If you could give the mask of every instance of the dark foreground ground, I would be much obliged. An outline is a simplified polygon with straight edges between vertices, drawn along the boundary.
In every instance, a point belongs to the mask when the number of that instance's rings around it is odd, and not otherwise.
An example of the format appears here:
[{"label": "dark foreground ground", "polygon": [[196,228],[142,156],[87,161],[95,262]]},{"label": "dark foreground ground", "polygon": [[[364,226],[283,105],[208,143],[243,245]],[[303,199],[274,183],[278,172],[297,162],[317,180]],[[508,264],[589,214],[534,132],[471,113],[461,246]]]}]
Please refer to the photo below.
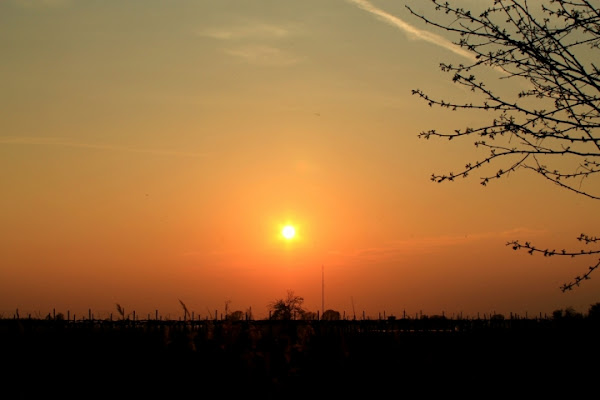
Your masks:
[{"label": "dark foreground ground", "polygon": [[553,397],[581,398],[592,390],[586,397],[596,397],[600,380],[600,327],[586,320],[559,323],[547,320],[489,321],[442,321],[417,324],[417,321],[200,321],[192,323],[159,321],[135,322],[27,320],[0,319],[0,355],[3,368],[1,389],[13,392],[9,398],[59,397],[65,398],[172,398],[349,399],[436,397],[498,398]]}]

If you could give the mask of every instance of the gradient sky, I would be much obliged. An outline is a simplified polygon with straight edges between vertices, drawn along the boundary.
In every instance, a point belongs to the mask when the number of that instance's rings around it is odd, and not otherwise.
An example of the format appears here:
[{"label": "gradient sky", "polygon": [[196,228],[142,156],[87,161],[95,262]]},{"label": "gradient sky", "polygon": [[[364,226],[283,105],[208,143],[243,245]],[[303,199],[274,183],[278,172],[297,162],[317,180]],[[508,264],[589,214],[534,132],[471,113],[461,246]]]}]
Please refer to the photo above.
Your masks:
[{"label": "gradient sky", "polygon": [[[568,192],[524,170],[483,188],[477,175],[448,184],[431,183],[430,173],[456,170],[480,155],[471,142],[423,140],[416,136],[425,129],[452,130],[490,120],[488,115],[431,108],[410,93],[417,88],[446,99],[469,99],[469,94],[455,85],[438,67],[440,62],[465,62],[466,56],[407,12],[406,3],[435,17],[428,1],[274,0],[4,0],[0,8],[0,314],[44,316],[52,311],[105,317],[116,312],[115,303],[142,316],[156,311],[172,318],[183,315],[179,299],[198,315],[251,308],[256,319],[268,316],[267,305],[291,290],[305,299],[304,307],[315,312],[324,307],[359,316],[418,314],[474,315],[491,313],[540,315],[571,306],[582,313],[600,299],[600,275],[571,292],[561,293],[560,286],[586,271],[595,258],[545,258],[511,250],[505,243],[515,238],[543,246],[580,250],[579,233],[597,234],[600,218],[593,201]],[[295,224],[298,236],[286,243],[279,233],[285,223]],[[471,7],[482,2],[462,0],[455,3]],[[491,71],[489,83],[498,85],[498,75]],[[504,80],[502,88],[519,90]]]}]

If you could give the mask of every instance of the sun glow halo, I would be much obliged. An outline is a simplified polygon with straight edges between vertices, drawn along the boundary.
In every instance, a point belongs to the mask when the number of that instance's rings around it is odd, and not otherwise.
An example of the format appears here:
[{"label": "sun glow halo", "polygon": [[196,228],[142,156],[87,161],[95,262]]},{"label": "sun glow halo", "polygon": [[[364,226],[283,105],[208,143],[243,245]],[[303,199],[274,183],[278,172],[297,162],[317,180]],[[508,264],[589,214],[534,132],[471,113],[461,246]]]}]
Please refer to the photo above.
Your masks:
[{"label": "sun glow halo", "polygon": [[290,225],[286,225],[282,230],[281,233],[284,238],[288,240],[289,240],[293,239],[296,233],[294,227]]}]

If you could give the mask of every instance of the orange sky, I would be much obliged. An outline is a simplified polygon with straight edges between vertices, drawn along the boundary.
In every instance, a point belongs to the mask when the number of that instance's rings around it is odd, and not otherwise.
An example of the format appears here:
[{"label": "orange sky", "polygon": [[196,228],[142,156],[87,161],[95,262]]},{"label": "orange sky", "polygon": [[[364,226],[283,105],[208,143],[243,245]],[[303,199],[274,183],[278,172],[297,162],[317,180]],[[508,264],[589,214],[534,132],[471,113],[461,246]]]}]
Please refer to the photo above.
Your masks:
[{"label": "orange sky", "polygon": [[[421,23],[409,15],[403,4],[433,13],[423,2],[321,0],[291,1],[165,1],[9,0],[0,2],[0,108],[0,315],[45,315],[52,311],[107,316],[116,312],[116,303],[143,316],[158,310],[163,316],[181,317],[180,299],[197,315],[251,308],[256,319],[267,316],[267,304],[293,290],[312,312],[328,307],[347,314],[383,315],[511,313],[536,315],[571,306],[582,312],[599,300],[600,278],[590,280],[573,292],[563,293],[558,289],[598,260],[545,258],[511,250],[504,244],[512,239],[580,250],[579,233],[597,234],[600,218],[592,201],[569,193],[523,170],[483,188],[478,176],[448,184],[430,183],[430,173],[454,170],[482,154],[469,143],[417,139],[423,129],[453,130],[490,119],[487,115],[436,110],[410,94],[416,87],[443,98],[469,98],[438,67],[439,63],[465,60],[442,40],[431,40]],[[288,222],[296,226],[297,238],[286,243],[279,231]],[[462,0],[456,3],[472,6],[476,1]],[[502,84],[507,93],[519,87]]]}]

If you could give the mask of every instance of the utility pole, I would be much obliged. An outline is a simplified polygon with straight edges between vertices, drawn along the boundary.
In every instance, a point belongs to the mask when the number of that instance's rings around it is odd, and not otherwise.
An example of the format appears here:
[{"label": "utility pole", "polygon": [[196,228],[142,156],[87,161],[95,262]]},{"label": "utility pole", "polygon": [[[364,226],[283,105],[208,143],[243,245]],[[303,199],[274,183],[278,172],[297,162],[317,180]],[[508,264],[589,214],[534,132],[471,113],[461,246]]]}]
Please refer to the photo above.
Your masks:
[{"label": "utility pole", "polygon": [[322,308],[321,312],[323,316],[324,313],[324,267],[322,264]]}]

